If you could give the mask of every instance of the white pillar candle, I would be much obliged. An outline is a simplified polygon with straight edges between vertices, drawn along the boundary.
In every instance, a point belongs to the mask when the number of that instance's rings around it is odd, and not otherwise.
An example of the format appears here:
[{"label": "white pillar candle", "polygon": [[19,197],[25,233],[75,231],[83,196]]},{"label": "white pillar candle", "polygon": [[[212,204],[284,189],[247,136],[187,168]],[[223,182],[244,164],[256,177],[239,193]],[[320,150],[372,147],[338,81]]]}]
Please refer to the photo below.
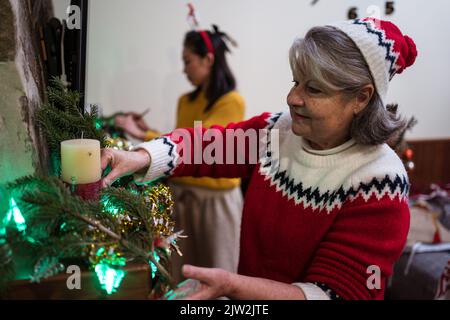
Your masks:
[{"label": "white pillar candle", "polygon": [[61,176],[63,181],[72,184],[85,184],[97,182],[101,179],[101,168],[100,143],[98,140],[86,139],[76,139],[72,140],[61,141]]}]

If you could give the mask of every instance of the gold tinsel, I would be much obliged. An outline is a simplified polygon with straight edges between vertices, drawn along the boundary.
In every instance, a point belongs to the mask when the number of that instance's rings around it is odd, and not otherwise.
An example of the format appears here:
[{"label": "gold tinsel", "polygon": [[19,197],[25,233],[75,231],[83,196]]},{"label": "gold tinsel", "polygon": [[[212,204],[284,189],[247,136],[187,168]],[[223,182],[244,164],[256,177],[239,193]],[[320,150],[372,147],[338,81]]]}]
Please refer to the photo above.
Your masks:
[{"label": "gold tinsel", "polygon": [[119,137],[115,138],[112,138],[112,137],[108,135],[105,140],[108,147],[113,149],[118,150],[131,151],[133,148],[133,146],[131,142],[125,139]]},{"label": "gold tinsel", "polygon": [[144,199],[145,203],[147,207],[151,211],[152,223],[153,227],[157,234],[161,237],[168,237],[173,234],[174,230],[175,223],[172,218],[172,214],[174,202],[173,203],[172,195],[170,189],[166,186],[162,184],[159,184],[153,188],[147,188],[142,191],[142,195]]},{"label": "gold tinsel", "polygon": [[[138,186],[134,185],[133,190],[142,196],[142,200],[150,212],[150,224],[153,229],[155,238],[161,239],[174,238],[174,229],[175,223],[172,218],[173,206],[174,203],[170,189],[166,185],[160,184],[153,186]],[[123,253],[118,250],[116,243],[111,242],[111,239],[104,233],[93,227],[89,232],[91,238],[103,244],[102,247],[92,244],[84,248],[84,254],[88,257],[91,264],[95,265],[105,260],[112,264],[120,265],[124,262]],[[117,209],[112,212],[107,208],[107,204],[105,204],[105,210],[116,217],[120,222],[118,230],[114,231],[123,236],[141,227],[141,223],[132,220],[126,210]]]}]

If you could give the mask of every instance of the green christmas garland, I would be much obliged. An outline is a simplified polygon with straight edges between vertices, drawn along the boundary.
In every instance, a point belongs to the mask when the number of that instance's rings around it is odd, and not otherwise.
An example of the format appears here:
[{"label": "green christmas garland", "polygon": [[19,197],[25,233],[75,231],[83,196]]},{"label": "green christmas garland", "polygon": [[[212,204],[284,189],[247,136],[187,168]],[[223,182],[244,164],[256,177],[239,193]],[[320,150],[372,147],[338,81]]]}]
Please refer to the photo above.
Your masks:
[{"label": "green christmas garland", "polygon": [[[110,294],[117,289],[126,272],[124,267],[131,262],[138,262],[147,264],[152,273],[152,297],[159,297],[175,286],[168,271],[172,251],[180,252],[176,244],[180,234],[174,232],[174,223],[172,219],[173,202],[169,188],[163,184],[157,182],[151,185],[136,185],[130,176],[117,181],[112,187],[103,190],[99,201],[85,201],[71,193],[67,187],[58,177],[59,170],[52,170],[54,176],[29,176],[18,179],[0,191],[0,201],[8,198],[4,217],[0,216],[0,290],[5,289],[8,282],[18,274],[16,257],[25,256],[31,267],[30,281],[37,282],[61,272],[74,261],[78,261],[97,273],[101,285]],[[111,125],[107,128],[109,132],[105,132],[95,108],[85,115],[78,110],[79,94],[66,89],[59,80],[53,79],[48,90],[48,101],[38,113],[38,122],[48,142],[48,146],[53,158],[53,167],[58,167],[60,141],[82,137],[100,140],[103,147],[118,147],[111,144]],[[128,147],[129,143],[122,139],[120,143]]]}]

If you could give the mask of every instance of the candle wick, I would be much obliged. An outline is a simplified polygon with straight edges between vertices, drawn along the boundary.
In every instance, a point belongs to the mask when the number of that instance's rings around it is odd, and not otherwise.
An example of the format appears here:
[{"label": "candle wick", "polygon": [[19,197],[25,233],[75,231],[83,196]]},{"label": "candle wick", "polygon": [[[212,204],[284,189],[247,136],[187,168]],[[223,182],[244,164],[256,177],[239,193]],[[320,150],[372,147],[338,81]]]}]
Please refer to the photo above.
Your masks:
[{"label": "candle wick", "polygon": [[71,192],[73,193],[75,192],[76,178],[77,177],[72,176],[71,179],[72,183],[71,184]]}]

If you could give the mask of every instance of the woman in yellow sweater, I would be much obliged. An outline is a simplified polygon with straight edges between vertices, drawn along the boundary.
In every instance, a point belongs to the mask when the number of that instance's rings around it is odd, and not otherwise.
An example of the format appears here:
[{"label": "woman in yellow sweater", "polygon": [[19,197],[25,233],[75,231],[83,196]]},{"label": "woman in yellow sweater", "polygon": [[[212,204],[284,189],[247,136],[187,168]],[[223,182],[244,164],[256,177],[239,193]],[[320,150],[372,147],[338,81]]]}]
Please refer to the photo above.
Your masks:
[{"label": "woman in yellow sweater", "polygon": [[[217,267],[233,272],[237,272],[240,227],[243,202],[239,179],[222,179],[185,177],[171,179],[171,185],[175,201],[175,217],[178,229],[182,229],[188,237],[179,242],[184,257],[173,257],[173,271],[175,279],[181,276],[181,266],[186,263],[206,267]],[[179,98],[176,128],[193,127],[195,121],[201,121],[204,128],[214,125],[224,126],[231,122],[238,122],[244,119],[245,104],[241,95],[237,92],[235,79],[228,65],[225,55],[229,50],[225,40],[233,42],[226,34],[218,30],[216,25],[213,31],[190,31],[185,35],[183,52],[184,72],[195,89]],[[159,136],[159,132],[152,130],[135,114],[130,114],[116,117],[116,124],[134,137],[147,141]]]}]

